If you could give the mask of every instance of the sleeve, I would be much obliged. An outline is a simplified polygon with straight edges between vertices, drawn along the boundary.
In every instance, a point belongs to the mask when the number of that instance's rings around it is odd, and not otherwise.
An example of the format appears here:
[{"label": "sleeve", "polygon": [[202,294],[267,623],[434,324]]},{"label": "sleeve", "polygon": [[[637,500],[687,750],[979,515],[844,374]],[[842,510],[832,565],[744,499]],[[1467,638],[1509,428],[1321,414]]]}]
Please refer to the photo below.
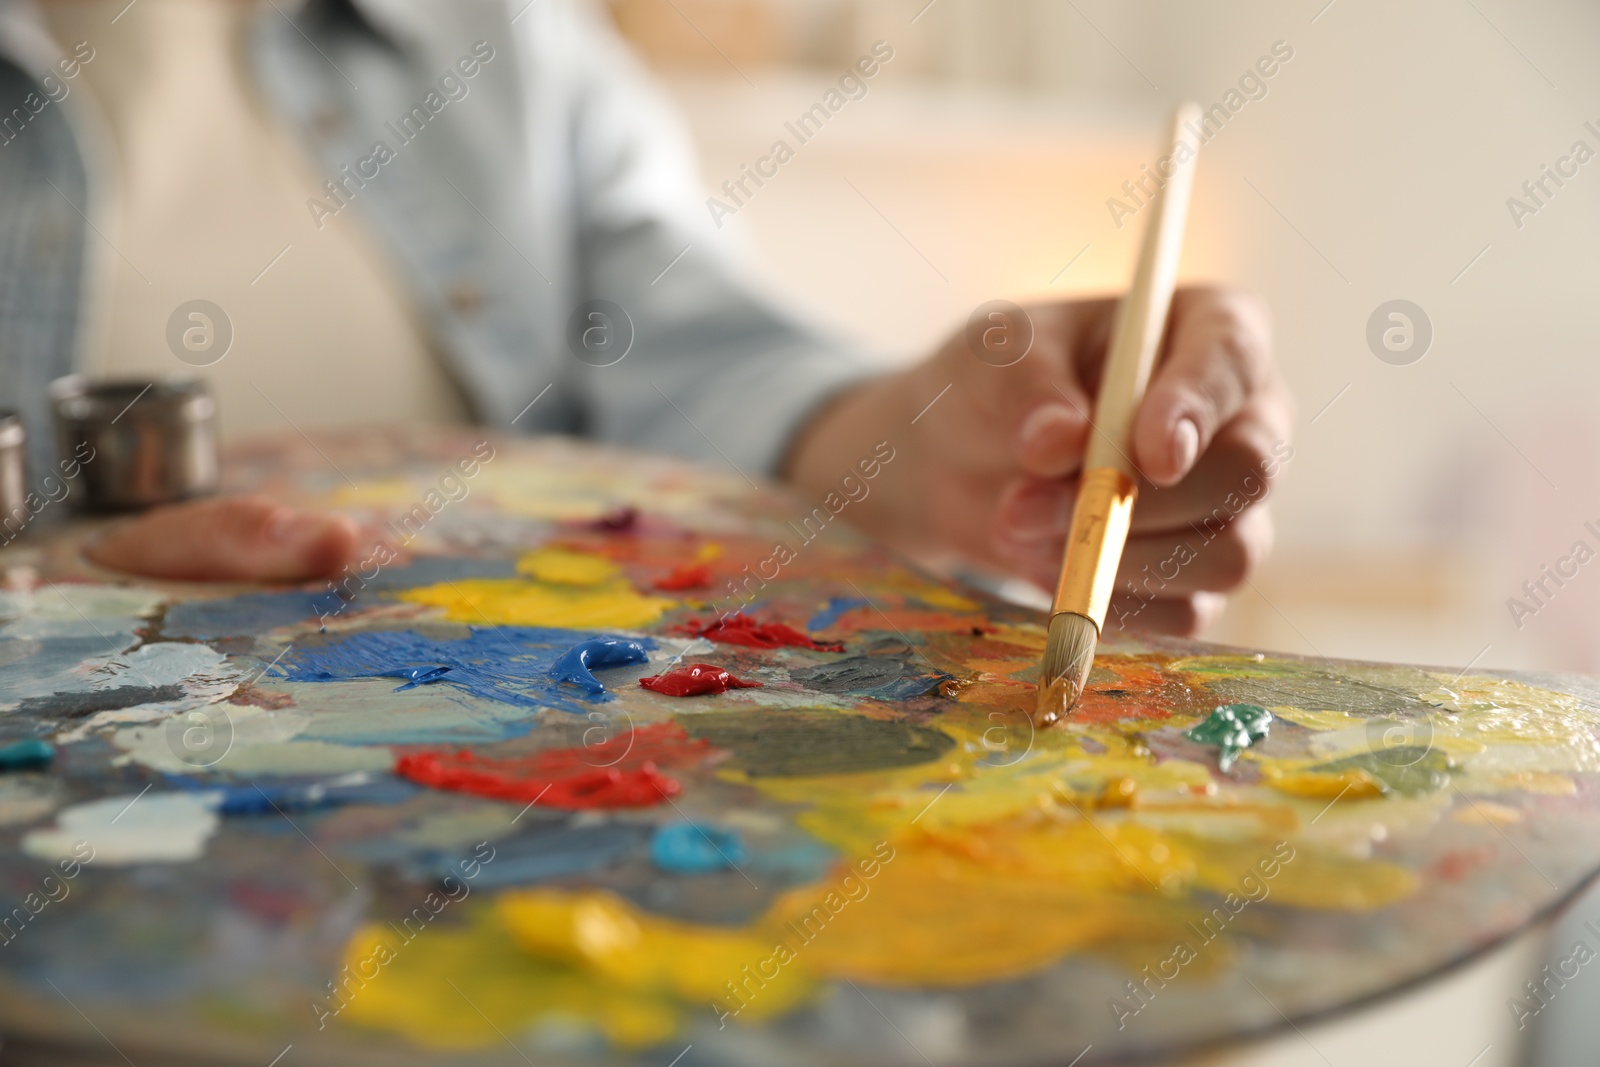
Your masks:
[{"label": "sleeve", "polygon": [[[79,209],[93,213],[89,161],[64,104],[70,87],[52,72],[54,45],[37,26],[0,3],[0,99],[8,102],[0,127],[0,407],[18,412],[26,425],[29,474],[25,488],[32,489],[56,471],[57,460],[48,390],[51,380],[71,372],[84,335],[83,300],[90,278],[88,219]],[[14,526],[0,528],[0,540],[10,540]]]},{"label": "sleeve", "polygon": [[688,136],[659,88],[651,84],[625,46],[599,17],[576,5],[572,10],[569,62],[576,80],[570,129],[578,287],[567,334],[569,350],[590,339],[599,351],[583,355],[576,373],[587,433],[605,441],[731,464],[749,476],[775,474],[795,433],[820,406],[849,386],[878,372],[872,362],[794,321],[744,283],[728,250],[731,234],[717,227],[698,180]]}]

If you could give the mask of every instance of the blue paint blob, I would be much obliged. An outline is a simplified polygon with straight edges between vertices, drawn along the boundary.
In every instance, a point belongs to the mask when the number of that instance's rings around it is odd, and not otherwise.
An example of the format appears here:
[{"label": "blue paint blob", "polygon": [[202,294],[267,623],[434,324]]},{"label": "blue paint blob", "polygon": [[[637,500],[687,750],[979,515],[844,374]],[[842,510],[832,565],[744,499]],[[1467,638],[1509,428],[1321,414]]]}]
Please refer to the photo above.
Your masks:
[{"label": "blue paint blob", "polygon": [[242,816],[263,815],[314,810],[347,802],[347,798],[321,785],[282,787],[264,787],[249,785],[223,789],[217,812],[226,816]]},{"label": "blue paint blob", "polygon": [[605,687],[592,673],[592,669],[638,664],[648,662],[646,647],[637,640],[609,637],[599,637],[583,641],[573,646],[552,665],[550,673],[554,678],[575,684],[590,694],[602,695],[606,693]]},{"label": "blue paint blob", "polygon": [[748,858],[741,840],[734,831],[685,822],[665,825],[657,829],[651,841],[650,853],[653,863],[663,870],[683,874],[709,873],[737,866]]},{"label": "blue paint blob", "polygon": [[255,782],[238,785],[221,785],[209,778],[184,775],[167,775],[167,782],[184,791],[216,797],[215,810],[223,816],[250,816],[313,811],[353,803],[381,806],[402,804],[423,790],[404,780],[386,775],[371,775],[363,773],[336,779],[275,780],[269,783]]},{"label": "blue paint blob", "polygon": [[0,748],[0,771],[7,770],[37,769],[50,765],[55,757],[55,747],[40,739],[27,739],[22,741]]},{"label": "blue paint blob", "polygon": [[[218,797],[216,810],[220,815],[237,817],[262,816],[310,812],[351,804],[390,806],[402,804],[423,790],[404,780],[386,775],[380,775],[361,782],[318,780],[264,783],[218,787],[216,783],[205,779],[181,776],[168,776],[168,782],[192,792],[212,794]],[[297,832],[286,824],[291,833]]]},{"label": "blue paint blob", "polygon": [[447,665],[430,668],[418,667],[386,672],[384,676],[409,679],[406,683],[396,687],[394,691],[399,692],[415,688],[419,686],[440,680],[453,669]]},{"label": "blue paint blob", "polygon": [[835,625],[842,616],[852,610],[867,606],[868,601],[862,598],[836,597],[830,600],[824,609],[811,617],[806,624],[808,630],[814,632],[826,630]]},{"label": "blue paint blob", "polygon": [[291,682],[327,682],[372,677],[403,677],[420,684],[447,687],[475,697],[529,709],[552,708],[580,714],[588,712],[588,704],[615,699],[601,688],[583,702],[551,671],[565,655],[589,642],[608,641],[631,647],[630,658],[619,662],[644,662],[646,649],[655,647],[649,639],[622,639],[601,633],[552,628],[497,626],[470,629],[467,637],[453,640],[428,637],[413,631],[363,631],[295,645],[273,668],[274,675]]},{"label": "blue paint blob", "polygon": [[875,697],[882,700],[905,700],[936,693],[943,682],[953,679],[953,675],[931,669],[919,672],[910,672],[897,681],[876,688],[859,691],[864,695]]}]

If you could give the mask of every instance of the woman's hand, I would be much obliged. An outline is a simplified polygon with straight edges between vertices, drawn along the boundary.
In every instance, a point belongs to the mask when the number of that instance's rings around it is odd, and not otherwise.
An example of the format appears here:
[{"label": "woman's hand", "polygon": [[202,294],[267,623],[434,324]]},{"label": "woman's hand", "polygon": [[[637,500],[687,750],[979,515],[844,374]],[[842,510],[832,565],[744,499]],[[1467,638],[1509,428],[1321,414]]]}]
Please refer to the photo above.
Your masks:
[{"label": "woman's hand", "polygon": [[92,562],[104,567],[146,577],[181,580],[296,582],[333,576],[355,559],[358,533],[356,524],[346,517],[295,510],[258,496],[205,499],[160,507],[115,526],[90,543],[85,552]]},{"label": "woman's hand", "polygon": [[[924,558],[951,552],[1055,588],[1089,429],[1089,418],[1118,302],[1103,299],[1064,302],[1028,309],[1034,339],[1026,355],[1012,363],[970,343],[965,330],[918,366],[856,388],[828,406],[799,433],[786,465],[788,477],[802,489],[825,493],[880,441],[888,441],[898,453],[867,499],[851,508],[851,521],[896,547]],[[1192,634],[1219,614],[1223,594],[1243,584],[1271,547],[1272,527],[1264,501],[1272,480],[1294,453],[1287,441],[1294,407],[1271,355],[1269,315],[1261,301],[1244,293],[1201,287],[1177,292],[1157,368],[1135,421],[1130,456],[1144,477],[1107,626]]]}]

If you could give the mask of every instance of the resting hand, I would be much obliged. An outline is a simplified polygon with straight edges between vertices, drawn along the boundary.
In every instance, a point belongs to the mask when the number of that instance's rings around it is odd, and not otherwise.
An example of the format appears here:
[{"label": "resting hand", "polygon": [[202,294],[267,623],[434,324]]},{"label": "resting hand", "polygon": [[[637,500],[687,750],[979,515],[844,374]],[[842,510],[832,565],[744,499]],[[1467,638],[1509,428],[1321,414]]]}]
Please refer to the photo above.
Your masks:
[{"label": "resting hand", "polygon": [[115,526],[86,547],[86,555],[97,565],[135,575],[172,580],[294,582],[333,576],[355,558],[358,533],[355,523],[344,517],[293,510],[256,495],[202,500],[160,507]]}]

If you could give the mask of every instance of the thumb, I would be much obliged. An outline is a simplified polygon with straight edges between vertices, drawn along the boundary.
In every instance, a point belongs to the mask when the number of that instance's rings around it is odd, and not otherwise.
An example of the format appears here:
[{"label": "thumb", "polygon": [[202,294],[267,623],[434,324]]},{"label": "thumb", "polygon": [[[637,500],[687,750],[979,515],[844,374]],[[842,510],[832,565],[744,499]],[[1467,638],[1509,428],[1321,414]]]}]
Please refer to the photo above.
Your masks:
[{"label": "thumb", "polygon": [[356,557],[356,525],[346,517],[294,510],[261,497],[249,496],[206,500],[159,507],[111,529],[87,547],[86,556],[100,566],[142,576],[174,580],[295,582],[333,575]]}]

